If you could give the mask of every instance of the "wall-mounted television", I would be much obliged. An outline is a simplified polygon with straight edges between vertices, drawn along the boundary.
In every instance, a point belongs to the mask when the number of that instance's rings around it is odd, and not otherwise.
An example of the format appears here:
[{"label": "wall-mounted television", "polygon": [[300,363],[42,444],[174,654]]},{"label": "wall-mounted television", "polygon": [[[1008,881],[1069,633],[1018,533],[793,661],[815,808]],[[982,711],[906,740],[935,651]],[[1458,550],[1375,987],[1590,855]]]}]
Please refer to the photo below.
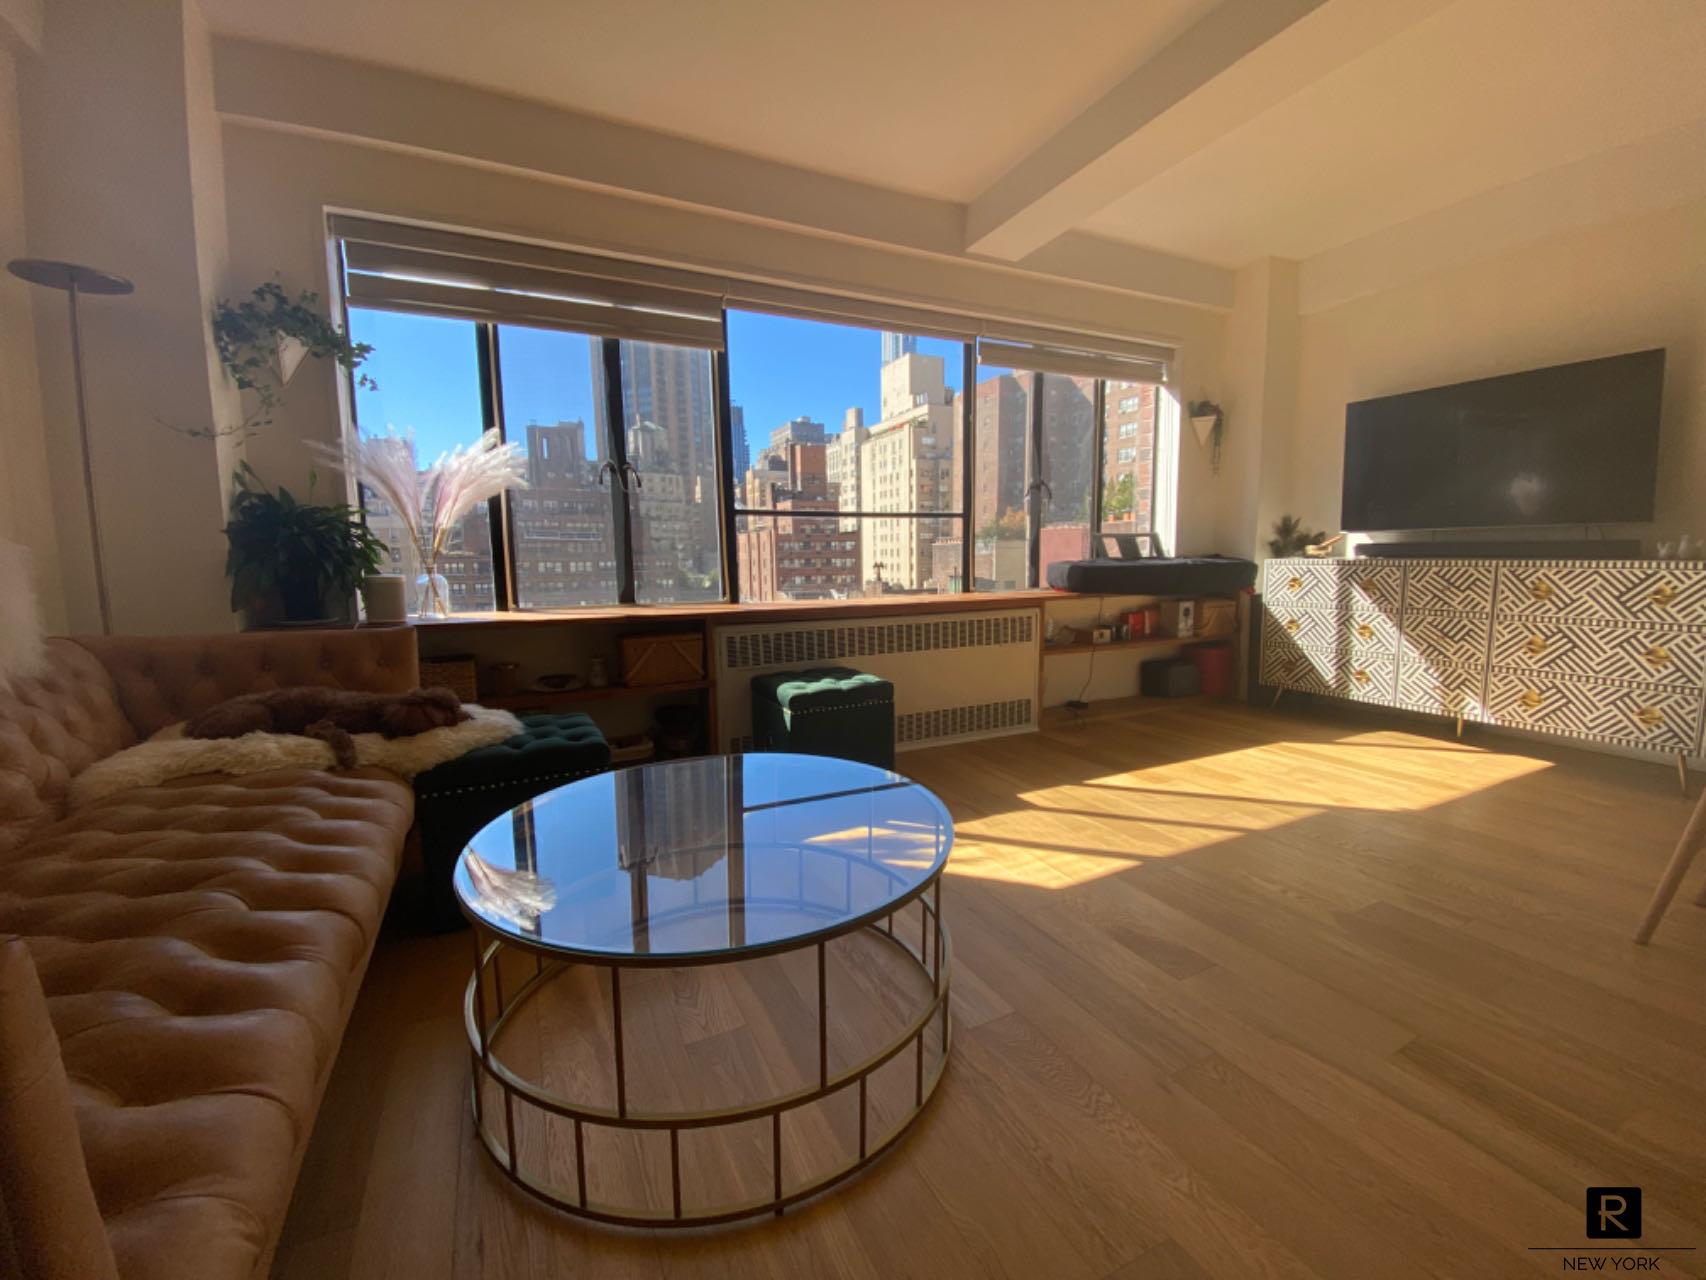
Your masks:
[{"label": "wall-mounted television", "polygon": [[1652,520],[1665,350],[1654,349],[1360,401],[1347,405],[1341,527],[1351,532],[1640,522]]}]

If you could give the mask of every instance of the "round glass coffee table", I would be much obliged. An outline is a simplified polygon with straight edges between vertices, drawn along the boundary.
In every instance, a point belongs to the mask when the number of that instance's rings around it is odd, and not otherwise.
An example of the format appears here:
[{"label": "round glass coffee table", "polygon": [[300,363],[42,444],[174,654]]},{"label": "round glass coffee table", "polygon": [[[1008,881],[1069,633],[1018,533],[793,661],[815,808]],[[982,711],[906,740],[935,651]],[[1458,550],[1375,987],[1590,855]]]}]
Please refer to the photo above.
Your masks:
[{"label": "round glass coffee table", "polygon": [[[477,833],[454,867],[454,893],[474,929],[477,964],[466,991],[465,1018],[473,1059],[473,1110],[479,1138],[500,1169],[527,1192],[570,1213],[607,1223],[636,1226],[706,1225],[778,1212],[849,1178],[895,1145],[921,1113],[941,1079],[950,1051],[950,942],[940,914],[941,876],[952,846],[953,821],[932,792],[891,771],[827,757],[769,753],[708,757],[627,768],[568,784],[513,810]],[[769,1052],[790,1062],[796,1077],[779,1094],[696,1110],[632,1101],[636,1033],[623,1024],[623,976],[638,969],[688,969],[815,952],[815,979],[755,986],[790,1007],[815,995],[815,1019],[776,1016],[766,1026],[811,1026],[816,1046],[768,1036]],[[585,984],[588,966],[608,973],[608,1003],[597,1000],[602,1026],[573,1033],[610,1056],[598,1072],[614,1094],[593,1098],[592,1071],[550,1067],[551,1029],[527,1024],[538,995],[568,975]],[[898,1011],[852,1065],[830,1065],[836,1007],[826,948],[840,938],[843,946],[889,948],[859,961],[843,998],[870,1001],[881,970],[899,970],[912,992],[886,992],[878,1002]],[[589,1190],[589,1140],[626,1130],[631,1147],[667,1134],[667,1193],[660,1155],[654,1195],[604,1199]],[[714,1134],[726,1139],[714,1168],[725,1171],[730,1195],[683,1204],[682,1146]],[[856,1135],[829,1144],[827,1122],[801,1109],[856,1104]],[[817,1166],[784,1176],[784,1125],[796,1113],[802,1121],[790,1137],[791,1164]],[[663,1057],[657,1017],[646,1016],[643,1054]],[[828,1163],[800,1158],[814,1142],[835,1148]],[[869,1091],[884,1068],[882,1114]],[[896,1068],[903,1076],[900,1102],[892,1102]]]}]

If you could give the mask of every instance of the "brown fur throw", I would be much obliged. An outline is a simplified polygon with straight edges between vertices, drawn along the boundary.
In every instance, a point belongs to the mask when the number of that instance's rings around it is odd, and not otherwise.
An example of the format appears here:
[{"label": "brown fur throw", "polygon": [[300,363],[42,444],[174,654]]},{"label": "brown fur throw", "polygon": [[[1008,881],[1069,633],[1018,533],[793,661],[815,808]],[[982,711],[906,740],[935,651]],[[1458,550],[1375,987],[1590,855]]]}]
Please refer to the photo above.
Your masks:
[{"label": "brown fur throw", "polygon": [[387,738],[407,737],[470,719],[456,694],[447,688],[418,689],[404,694],[382,694],[323,687],[293,687],[241,695],[212,707],[187,721],[183,736],[190,738],[234,738],[253,732],[295,734],[320,739],[332,747],[342,768],[355,766],[354,733],[377,733]]}]

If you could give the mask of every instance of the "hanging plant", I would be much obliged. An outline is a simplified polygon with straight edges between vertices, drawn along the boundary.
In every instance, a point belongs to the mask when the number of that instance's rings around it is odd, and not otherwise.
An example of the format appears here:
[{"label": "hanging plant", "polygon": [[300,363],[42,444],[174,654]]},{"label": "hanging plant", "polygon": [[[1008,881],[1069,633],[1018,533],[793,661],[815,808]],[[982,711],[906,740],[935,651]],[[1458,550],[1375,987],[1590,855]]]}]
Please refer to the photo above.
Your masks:
[{"label": "hanging plant", "polygon": [[1187,409],[1188,415],[1197,434],[1200,444],[1211,448],[1211,471],[1218,476],[1221,467],[1224,426],[1224,411],[1219,405],[1205,399],[1188,403]]},{"label": "hanging plant", "polygon": [[[269,281],[255,288],[248,299],[236,304],[222,299],[214,308],[211,319],[215,349],[221,364],[240,391],[253,392],[256,406],[238,423],[212,426],[186,426],[156,418],[163,427],[193,438],[246,440],[270,424],[283,399],[283,389],[307,357],[334,359],[343,368],[355,373],[373,350],[371,344],[352,342],[343,330],[318,310],[319,295],[307,290],[292,299],[278,282]],[[357,386],[377,390],[377,383],[366,374],[357,374]]]}]

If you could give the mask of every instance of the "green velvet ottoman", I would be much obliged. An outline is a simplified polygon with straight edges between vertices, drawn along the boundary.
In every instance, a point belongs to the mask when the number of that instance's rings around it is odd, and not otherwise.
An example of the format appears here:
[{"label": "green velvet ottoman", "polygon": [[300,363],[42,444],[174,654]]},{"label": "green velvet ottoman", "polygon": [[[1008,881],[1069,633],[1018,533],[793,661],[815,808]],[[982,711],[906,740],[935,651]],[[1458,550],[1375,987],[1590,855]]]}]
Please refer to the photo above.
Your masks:
[{"label": "green velvet ottoman", "polygon": [[456,860],[472,837],[489,822],[527,800],[579,778],[602,772],[610,766],[611,750],[594,722],[583,713],[522,715],[523,731],[503,742],[470,752],[415,777],[416,823],[420,839],[428,924],[447,929],[460,925],[463,919],[456,905],[451,879]]},{"label": "green velvet ottoman", "polygon": [[757,750],[832,756],[892,769],[895,755],[894,691],[892,683],[877,676],[840,666],[760,675],[751,680],[753,736]]}]

